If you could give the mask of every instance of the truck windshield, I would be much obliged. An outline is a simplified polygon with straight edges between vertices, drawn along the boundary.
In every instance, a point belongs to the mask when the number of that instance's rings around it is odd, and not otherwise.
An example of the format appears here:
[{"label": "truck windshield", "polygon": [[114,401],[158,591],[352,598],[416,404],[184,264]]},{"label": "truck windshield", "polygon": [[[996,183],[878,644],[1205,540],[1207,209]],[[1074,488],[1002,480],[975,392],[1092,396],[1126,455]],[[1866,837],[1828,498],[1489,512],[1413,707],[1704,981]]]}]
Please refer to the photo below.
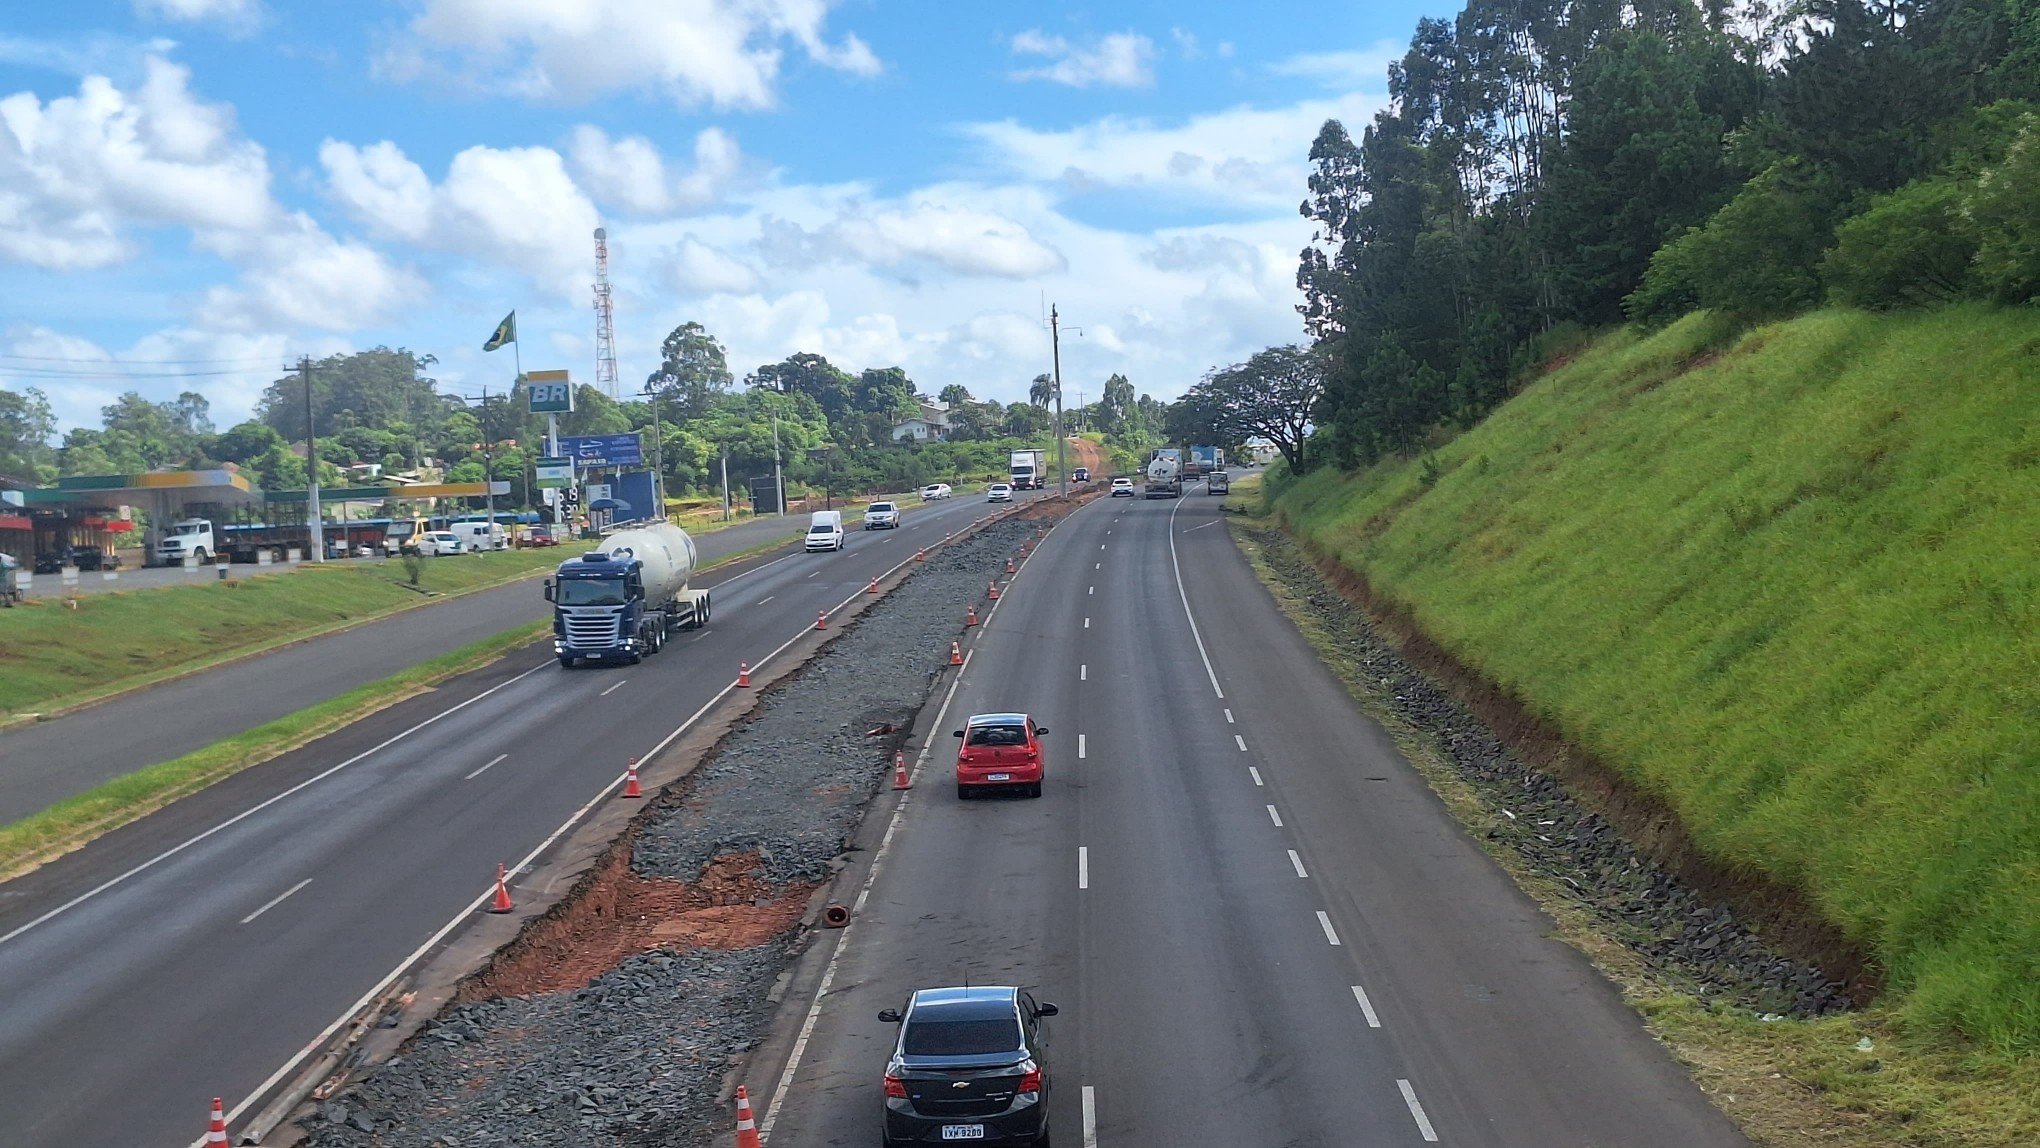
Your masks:
[{"label": "truck windshield", "polygon": [[387,533],[390,538],[409,538],[415,529],[417,524],[409,522],[398,522],[392,524]]},{"label": "truck windshield", "polygon": [[599,579],[563,579],[558,582],[556,590],[556,600],[559,605],[580,606],[623,605],[626,601],[624,582],[622,578],[603,578]]},{"label": "truck windshield", "polygon": [[202,532],[205,528],[205,524],[181,524],[172,528],[171,533],[172,537],[196,535]]}]

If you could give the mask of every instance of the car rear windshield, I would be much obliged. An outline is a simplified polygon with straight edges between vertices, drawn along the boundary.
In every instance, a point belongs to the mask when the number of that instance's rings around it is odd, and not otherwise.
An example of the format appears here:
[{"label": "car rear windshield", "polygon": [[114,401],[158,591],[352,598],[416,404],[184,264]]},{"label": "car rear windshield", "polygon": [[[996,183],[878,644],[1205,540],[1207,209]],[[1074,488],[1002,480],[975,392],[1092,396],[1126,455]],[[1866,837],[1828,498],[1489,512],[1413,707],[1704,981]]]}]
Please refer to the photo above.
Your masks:
[{"label": "car rear windshield", "polygon": [[903,1053],[912,1056],[961,1056],[1011,1052],[1021,1048],[1020,1032],[1016,1018],[1002,1018],[948,1021],[916,1020],[909,1024],[903,1036]]},{"label": "car rear windshield", "polygon": [[833,526],[825,524],[815,525],[810,528],[810,534],[827,534],[832,533],[837,529]]},{"label": "car rear windshield", "polygon": [[1025,744],[1026,736],[1023,728],[1016,725],[985,725],[971,728],[966,744],[977,746],[1016,746]]},{"label": "car rear windshield", "polygon": [[873,503],[869,508],[869,512],[886,513],[893,512],[895,508],[893,504],[888,502]]}]

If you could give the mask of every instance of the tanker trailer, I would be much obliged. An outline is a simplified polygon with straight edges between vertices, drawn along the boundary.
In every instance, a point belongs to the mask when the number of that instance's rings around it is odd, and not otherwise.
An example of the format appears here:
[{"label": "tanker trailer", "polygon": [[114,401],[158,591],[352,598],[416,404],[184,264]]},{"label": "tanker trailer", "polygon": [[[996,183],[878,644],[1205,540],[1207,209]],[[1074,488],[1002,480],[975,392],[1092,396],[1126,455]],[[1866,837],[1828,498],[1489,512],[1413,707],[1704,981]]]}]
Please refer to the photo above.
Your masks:
[{"label": "tanker trailer", "polygon": [[579,660],[636,662],[662,648],[671,629],[693,629],[708,624],[711,608],[709,591],[688,588],[696,561],[695,545],[685,531],[670,523],[658,522],[608,535],[597,549],[561,563],[545,584],[546,599],[553,603],[554,651],[562,667],[572,668]]}]

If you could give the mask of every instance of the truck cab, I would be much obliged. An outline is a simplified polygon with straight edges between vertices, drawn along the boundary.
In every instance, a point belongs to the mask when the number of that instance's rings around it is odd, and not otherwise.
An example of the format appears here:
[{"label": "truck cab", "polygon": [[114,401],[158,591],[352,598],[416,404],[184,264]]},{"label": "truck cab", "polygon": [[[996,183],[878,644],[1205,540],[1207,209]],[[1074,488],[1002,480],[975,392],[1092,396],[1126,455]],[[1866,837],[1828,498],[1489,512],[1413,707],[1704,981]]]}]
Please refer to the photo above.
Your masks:
[{"label": "truck cab", "polygon": [[210,519],[190,518],[177,521],[167,528],[157,546],[156,557],[162,565],[181,566],[187,556],[193,556],[199,564],[204,565],[220,552],[216,539],[214,523]]},{"label": "truck cab", "polygon": [[671,629],[706,626],[710,615],[710,591],[687,588],[696,559],[692,541],[683,531],[664,522],[609,536],[604,547],[562,562],[544,585],[545,598],[553,604],[554,653],[562,667],[570,668],[582,661],[621,661],[633,664],[662,649]]}]

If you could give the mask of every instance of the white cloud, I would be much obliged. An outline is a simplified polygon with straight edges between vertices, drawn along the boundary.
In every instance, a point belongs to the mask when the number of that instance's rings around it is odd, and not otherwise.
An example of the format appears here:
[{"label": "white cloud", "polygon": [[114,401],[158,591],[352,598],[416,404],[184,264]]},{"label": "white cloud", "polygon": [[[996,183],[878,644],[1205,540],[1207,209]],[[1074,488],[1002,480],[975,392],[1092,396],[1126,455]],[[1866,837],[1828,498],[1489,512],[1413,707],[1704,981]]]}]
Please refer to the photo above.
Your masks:
[{"label": "white cloud", "polygon": [[1064,130],[1039,130],[1011,120],[967,125],[965,132],[980,143],[984,159],[1022,180],[1056,180],[1073,193],[1109,188],[1164,192],[1179,197],[1270,209],[1293,208],[1306,189],[1309,147],[1324,119],[1339,118],[1350,125],[1364,124],[1385,101],[1383,94],[1355,94],[1334,99],[1313,100],[1273,109],[1239,107],[1197,116],[1170,127],[1139,118],[1110,117]]},{"label": "white cloud", "polygon": [[198,102],[188,90],[188,70],[155,56],[147,60],[142,84],[125,93],[104,77],[86,77],[76,95],[43,102],[31,91],[0,98],[0,258],[59,270],[101,266],[120,261],[133,253],[129,233],[137,227],[168,224],[200,229],[243,229],[263,226],[275,218],[265,154],[259,146],[235,135],[231,108]]},{"label": "white cloud", "polygon": [[1152,63],[1157,53],[1151,39],[1131,32],[1107,34],[1089,46],[1076,45],[1062,37],[1031,30],[1015,35],[1010,46],[1015,54],[1045,56],[1049,62],[1040,67],[1017,70],[1011,76],[1017,80],[1040,79],[1075,87],[1144,87],[1153,83]]},{"label": "white cloud", "polygon": [[202,324],[215,330],[250,334],[281,327],[306,327],[331,331],[352,331],[389,316],[398,304],[423,296],[423,286],[408,272],[393,266],[377,251],[359,242],[338,240],[324,232],[309,216],[294,212],[280,227],[261,233],[224,233],[208,237],[203,244],[248,267],[240,285],[211,287],[198,313]]},{"label": "white cloud", "polygon": [[551,290],[569,292],[582,289],[592,261],[592,232],[600,220],[594,205],[569,176],[561,155],[546,147],[507,148],[471,147],[454,156],[444,181],[437,185],[394,144],[386,141],[364,148],[328,139],[319,150],[332,196],[365,224],[383,234],[463,254],[481,263],[520,270]]},{"label": "white cloud", "polygon": [[574,131],[569,151],[572,167],[580,182],[605,203],[642,215],[702,208],[721,199],[740,172],[744,160],[736,141],[721,129],[710,127],[696,134],[693,169],[675,179],[669,173],[667,163],[654,144],[640,135],[615,140],[593,125],[579,125]]},{"label": "white cloud", "polygon": [[997,214],[924,201],[899,208],[846,215],[824,232],[828,243],[872,266],[894,266],[910,261],[925,261],[960,274],[1027,279],[1065,269],[1063,255],[1035,239],[1024,226]]},{"label": "white cloud", "polygon": [[1382,42],[1369,49],[1332,51],[1298,54],[1277,62],[1269,68],[1275,74],[1310,79],[1329,89],[1337,91],[1378,90],[1384,85],[1388,67],[1402,58],[1406,50],[1391,42]]},{"label": "white cloud", "polygon": [[188,23],[215,22],[234,30],[248,31],[258,22],[261,14],[260,0],[134,0],[134,8],[143,16]]},{"label": "white cloud", "polygon": [[864,41],[850,34],[832,43],[823,30],[833,0],[518,0],[425,0],[404,44],[385,53],[383,69],[398,78],[414,79],[444,71],[482,87],[534,99],[582,101],[619,89],[653,90],[684,106],[706,104],[721,108],[770,107],[786,42],[819,64],[856,75],[876,75],[883,67]]},{"label": "white cloud", "polygon": [[[186,327],[173,327],[146,335],[124,349],[110,350],[90,340],[41,326],[26,326],[8,330],[0,340],[8,355],[66,359],[65,371],[104,370],[104,379],[68,379],[59,384],[29,380],[9,381],[6,388],[19,390],[38,385],[46,393],[61,428],[101,425],[101,408],[114,402],[122,392],[135,390],[154,401],[171,399],[181,390],[197,390],[210,400],[215,424],[223,428],[248,418],[263,389],[281,374],[293,348],[282,336],[225,334]],[[164,360],[182,363],[204,359],[204,377],[177,379],[151,378],[165,370]],[[333,347],[305,347],[311,353],[324,353]]]},{"label": "white cloud", "polygon": [[1198,38],[1192,31],[1179,27],[1172,27],[1170,36],[1176,42],[1180,56],[1186,60],[1196,60],[1201,57],[1202,52]]},{"label": "white cloud", "polygon": [[748,294],[757,290],[763,282],[758,272],[749,265],[689,235],[670,255],[669,282],[674,289],[686,295]]}]

